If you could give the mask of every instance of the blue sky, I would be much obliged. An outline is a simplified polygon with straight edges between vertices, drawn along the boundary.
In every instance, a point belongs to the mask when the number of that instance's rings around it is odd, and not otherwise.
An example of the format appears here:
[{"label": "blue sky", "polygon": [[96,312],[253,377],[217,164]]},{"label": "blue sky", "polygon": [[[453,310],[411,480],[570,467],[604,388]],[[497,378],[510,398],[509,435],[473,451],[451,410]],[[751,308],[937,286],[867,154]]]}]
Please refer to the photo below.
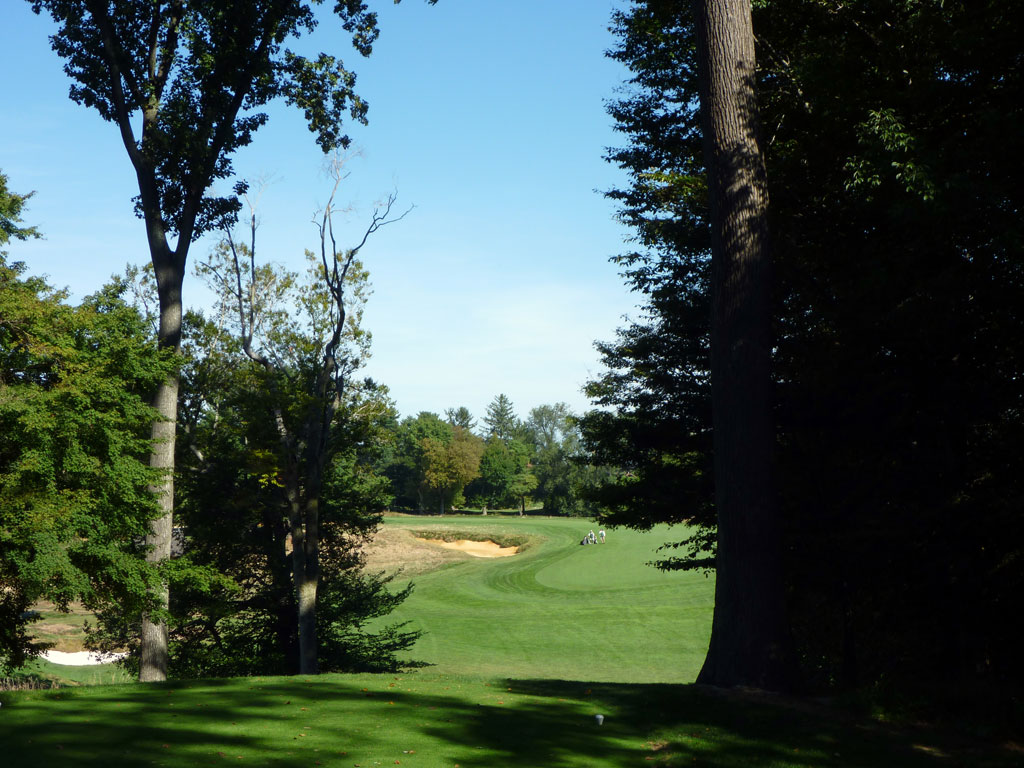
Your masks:
[{"label": "blue sky", "polygon": [[[376,0],[382,33],[369,60],[356,55],[333,17],[326,17],[316,33],[298,46],[304,52],[329,51],[358,73],[357,91],[370,103],[369,126],[348,126],[359,155],[349,162],[350,176],[338,196],[353,209],[342,222],[355,239],[379,199],[396,189],[400,205],[416,207],[403,221],[378,232],[362,252],[374,288],[364,322],[373,335],[373,357],[365,372],[388,385],[402,415],[464,405],[479,417],[495,394],[507,393],[523,417],[536,404],[566,401],[577,412],[589,407],[579,388],[601,368],[592,342],[611,339],[626,315],[636,315],[636,297],[628,292],[608,257],[622,251],[630,233],[614,220],[614,206],[599,193],[623,181],[618,171],[601,160],[605,148],[621,142],[603,108],[626,74],[602,53],[615,43],[607,29],[614,0],[440,0],[435,7],[418,0]],[[45,240],[11,246],[11,255],[80,299],[130,263],[148,262],[142,223],[132,215],[133,174],[114,126],[67,99],[68,81],[49,46],[50,22],[32,14],[28,2],[5,0],[0,23],[0,66],[6,74],[0,125],[0,166],[15,191],[36,190],[25,219],[45,233]],[[311,217],[330,192],[322,155],[296,109],[272,108],[270,122],[234,160],[239,177],[269,180],[260,200],[260,246],[263,256],[295,269],[301,265],[303,250],[317,245]],[[202,284],[190,274],[185,285],[185,303],[200,308],[208,298]],[[212,239],[193,244],[190,263],[211,250]]]}]

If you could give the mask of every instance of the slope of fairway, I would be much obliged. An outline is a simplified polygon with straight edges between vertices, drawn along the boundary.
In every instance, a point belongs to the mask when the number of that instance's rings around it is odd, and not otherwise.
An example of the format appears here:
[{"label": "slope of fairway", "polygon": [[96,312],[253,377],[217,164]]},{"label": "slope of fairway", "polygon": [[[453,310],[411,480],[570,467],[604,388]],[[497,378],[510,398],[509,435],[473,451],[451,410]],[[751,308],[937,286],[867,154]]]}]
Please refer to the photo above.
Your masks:
[{"label": "slope of fairway", "polygon": [[612,530],[604,544],[580,546],[579,542],[592,526],[586,519],[446,517],[442,518],[389,518],[385,524],[418,532],[467,532],[479,537],[508,535],[530,539],[523,552],[513,557],[497,559],[467,559],[414,578],[415,592],[388,620],[406,621],[425,632],[410,657],[430,663],[434,672],[615,682],[693,682],[706,652],[713,606],[714,580],[699,573],[663,573],[645,563],[655,558],[657,546],[681,534],[662,527],[646,533]]}]

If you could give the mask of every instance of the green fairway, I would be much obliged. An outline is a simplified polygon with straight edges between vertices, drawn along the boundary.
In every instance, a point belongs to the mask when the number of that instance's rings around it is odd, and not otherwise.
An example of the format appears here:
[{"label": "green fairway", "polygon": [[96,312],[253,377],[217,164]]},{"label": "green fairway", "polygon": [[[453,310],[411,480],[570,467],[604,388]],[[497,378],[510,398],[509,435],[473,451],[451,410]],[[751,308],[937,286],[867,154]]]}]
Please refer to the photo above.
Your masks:
[{"label": "green fairway", "polygon": [[605,544],[580,546],[579,541],[591,528],[589,521],[559,518],[450,517],[435,519],[390,518],[386,524],[421,531],[461,531],[469,533],[532,537],[524,552],[513,557],[489,559],[473,558],[415,578],[414,595],[388,619],[408,620],[425,632],[411,656],[434,665],[437,672],[617,682],[693,682],[706,652],[713,606],[714,580],[699,573],[665,573],[645,564],[656,557],[655,549],[672,535],[664,527],[648,533],[619,530],[610,532]]},{"label": "green fairway", "polygon": [[0,741],[4,746],[3,765],[186,767],[224,764],[299,767],[368,768],[372,766],[598,768],[649,765],[717,768],[843,766],[1014,765],[1017,752],[952,742],[947,734],[889,729],[813,704],[747,693],[719,694],[690,685],[707,649],[714,581],[700,574],[662,573],[646,565],[658,545],[680,533],[611,531],[605,544],[579,546],[579,540],[591,527],[588,521],[542,518],[389,518],[386,526],[450,538],[455,534],[526,542],[524,550],[511,558],[446,560],[438,569],[415,577],[416,591],[396,616],[427,632],[410,654],[432,666],[401,674],[184,681],[144,685],[87,684],[113,681],[111,668],[67,668],[83,686],[50,690],[0,692]]}]

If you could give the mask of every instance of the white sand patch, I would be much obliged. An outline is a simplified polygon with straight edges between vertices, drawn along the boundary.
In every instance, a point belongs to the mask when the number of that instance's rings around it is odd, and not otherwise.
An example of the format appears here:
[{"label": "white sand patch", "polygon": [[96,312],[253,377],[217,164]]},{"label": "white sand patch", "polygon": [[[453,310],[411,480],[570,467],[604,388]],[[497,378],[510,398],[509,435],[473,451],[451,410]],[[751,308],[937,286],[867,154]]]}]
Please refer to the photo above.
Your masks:
[{"label": "white sand patch", "polygon": [[476,557],[488,558],[512,556],[518,553],[519,548],[515,546],[509,547],[504,547],[492,541],[475,541],[462,539],[455,541],[450,541],[427,539],[418,540],[446,548],[457,550]]},{"label": "white sand patch", "polygon": [[65,652],[49,650],[40,655],[48,661],[55,664],[71,666],[84,666],[111,663],[127,655],[123,653],[114,653],[100,654],[87,651],[73,652]]}]

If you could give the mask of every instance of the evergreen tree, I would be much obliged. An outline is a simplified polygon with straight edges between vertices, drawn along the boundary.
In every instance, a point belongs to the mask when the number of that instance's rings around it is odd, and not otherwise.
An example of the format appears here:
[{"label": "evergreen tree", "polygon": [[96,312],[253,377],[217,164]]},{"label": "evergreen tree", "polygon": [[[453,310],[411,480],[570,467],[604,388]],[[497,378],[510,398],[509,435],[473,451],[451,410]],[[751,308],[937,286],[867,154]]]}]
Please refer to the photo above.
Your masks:
[{"label": "evergreen tree", "polygon": [[483,420],[487,436],[495,436],[501,440],[509,440],[516,437],[519,423],[511,400],[505,394],[498,394],[488,406]]}]

